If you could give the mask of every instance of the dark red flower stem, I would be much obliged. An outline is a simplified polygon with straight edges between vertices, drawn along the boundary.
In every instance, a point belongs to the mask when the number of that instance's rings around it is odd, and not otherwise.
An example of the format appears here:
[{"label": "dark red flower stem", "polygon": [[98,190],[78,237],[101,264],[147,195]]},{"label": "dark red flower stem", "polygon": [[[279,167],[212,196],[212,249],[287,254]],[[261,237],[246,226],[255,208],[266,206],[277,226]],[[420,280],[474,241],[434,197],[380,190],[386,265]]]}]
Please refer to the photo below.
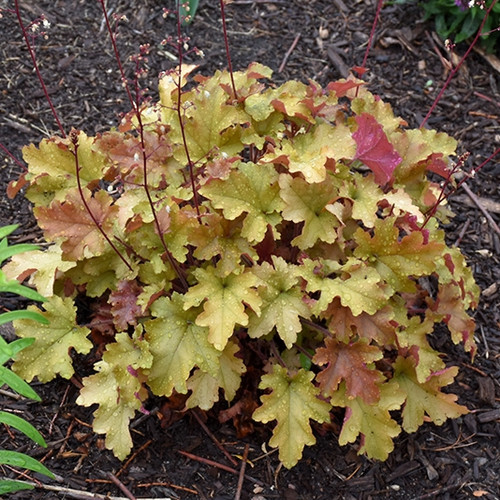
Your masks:
[{"label": "dark red flower stem", "polygon": [[78,136],[78,131],[72,130],[70,134],[70,139],[73,146],[71,152],[75,159],[75,166],[78,190],[83,204],[86,210],[97,228],[113,250],[125,264],[130,271],[133,271],[132,267],[111,240],[102,227],[102,224],[97,220],[90,207],[84,195],[82,186],[80,174],[81,167],[79,163],[78,154],[79,143]]},{"label": "dark red flower stem", "polygon": [[188,165],[191,186],[193,194],[193,200],[199,222],[201,216],[199,207],[198,192],[196,185],[194,173],[194,166],[189,153],[182,114],[182,105],[181,101],[182,91],[182,76],[183,54],[183,44],[181,26],[180,5],[178,2],[177,9],[177,47],[179,63],[178,70],[178,81],[177,85],[178,89],[178,94],[177,105],[176,107],[182,139]]},{"label": "dark red flower stem", "polygon": [[224,40],[228,67],[229,72],[234,95],[234,98],[237,99],[238,98],[235,84],[232,65],[230,53],[228,37],[227,32],[225,12],[224,4],[224,0],[220,0],[220,6],[222,23]]},{"label": "dark red flower stem", "polygon": [[43,78],[40,71],[37,61],[36,56],[30,41],[20,13],[19,4],[18,0],[15,0],[15,13],[25,41],[27,47],[36,73],[43,91],[45,97],[49,105],[53,115],[57,124],[62,137],[66,138],[66,134],[60,120],[57,112],[53,104]]},{"label": "dark red flower stem", "polygon": [[104,0],[99,0],[101,5],[106,25],[112,44],[115,57],[120,73],[122,81],[132,107],[137,118],[143,170],[144,184],[144,188],[153,216],[156,229],[167,258],[179,279],[185,289],[188,287],[186,280],[181,270],[166,245],[164,238],[164,233],[161,227],[151,194],[149,189],[147,177],[147,156],[144,131],[144,126],[141,113],[141,92],[138,79],[140,71],[138,66],[141,59],[137,56],[136,63],[135,94],[134,98],[124,71],[116,41],[116,37],[111,26],[104,2]]}]

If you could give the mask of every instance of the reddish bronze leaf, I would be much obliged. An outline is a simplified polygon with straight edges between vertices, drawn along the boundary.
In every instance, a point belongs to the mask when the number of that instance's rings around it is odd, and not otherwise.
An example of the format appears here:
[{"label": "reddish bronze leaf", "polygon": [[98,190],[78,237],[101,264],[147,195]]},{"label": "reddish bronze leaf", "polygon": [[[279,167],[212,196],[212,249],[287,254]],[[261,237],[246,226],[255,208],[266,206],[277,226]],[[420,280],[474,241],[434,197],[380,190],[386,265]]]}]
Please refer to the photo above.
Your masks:
[{"label": "reddish bronze leaf", "polygon": [[335,394],[342,379],[346,381],[346,393],[349,398],[361,397],[368,404],[375,404],[380,398],[379,383],[384,379],[380,371],[366,366],[383,357],[379,347],[371,346],[366,342],[361,340],[350,344],[339,343],[333,338],[326,338],[324,347],[318,349],[312,361],[320,366],[328,365],[316,376],[321,388],[327,395]]}]

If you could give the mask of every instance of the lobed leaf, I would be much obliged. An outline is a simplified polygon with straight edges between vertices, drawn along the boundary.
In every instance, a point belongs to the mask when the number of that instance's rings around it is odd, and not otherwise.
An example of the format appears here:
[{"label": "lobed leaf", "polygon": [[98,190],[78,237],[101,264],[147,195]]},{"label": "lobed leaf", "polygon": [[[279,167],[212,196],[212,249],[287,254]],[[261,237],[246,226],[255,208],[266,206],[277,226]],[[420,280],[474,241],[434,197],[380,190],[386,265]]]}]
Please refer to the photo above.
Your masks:
[{"label": "lobed leaf", "polygon": [[142,327],[138,326],[131,339],[126,331],[115,335],[115,342],[107,345],[101,361],[95,364],[97,373],[83,379],[83,385],[76,403],[83,406],[100,405],[94,413],[93,429],[97,433],[106,434],[105,444],[108,449],[112,450],[115,456],[122,460],[127,456],[132,447],[132,441],[129,429],[129,422],[141,407],[143,402],[148,396],[144,383],[146,379],[142,371],[150,367],[152,363],[152,356],[147,342],[142,335]]},{"label": "lobed leaf", "polygon": [[456,403],[457,396],[453,394],[446,394],[440,391],[440,388],[451,383],[458,372],[458,367],[450,367],[430,375],[424,384],[418,381],[415,366],[415,361],[410,358],[404,358],[400,356],[396,361],[394,368],[394,379],[405,394],[405,402],[402,414],[403,418],[403,428],[408,432],[415,432],[423,423],[425,413],[437,425],[441,425],[449,418],[456,418],[467,413],[469,409]]},{"label": "lobed leaf", "polygon": [[90,352],[93,343],[86,338],[90,332],[89,328],[76,326],[76,308],[71,298],[62,299],[56,295],[48,299],[44,304],[45,312],[40,311],[36,306],[29,306],[28,310],[40,313],[50,322],[46,325],[42,325],[38,322],[31,320],[14,320],[14,327],[18,336],[22,338],[31,337],[35,339],[34,343],[21,351],[17,356],[12,368],[19,375],[29,382],[36,376],[41,382],[47,382],[53,379],[58,374],[67,379],[72,377],[74,370],[70,353],[71,349],[83,354]]},{"label": "lobed leaf", "polygon": [[333,394],[330,401],[332,405],[346,408],[343,426],[339,438],[339,444],[343,445],[354,442],[358,436],[361,436],[358,454],[366,453],[367,457],[385,461],[394,448],[393,438],[400,434],[401,428],[391,417],[389,411],[399,409],[405,398],[405,395],[396,382],[392,380],[380,386],[380,397],[377,403],[369,405],[360,396],[353,399],[347,396],[345,384],[341,385],[338,391]]},{"label": "lobed leaf", "polygon": [[253,419],[265,423],[277,419],[277,424],[273,431],[273,435],[269,442],[270,446],[279,448],[279,458],[287,468],[293,467],[301,457],[305,445],[312,446],[316,441],[310,426],[310,418],[322,424],[330,420],[330,405],[318,398],[319,390],[311,383],[314,376],[312,372],[301,369],[293,376],[289,376],[286,369],[278,365],[274,365],[272,373],[263,376],[259,385],[259,389],[271,389],[272,393],[261,397],[262,405],[253,412]]},{"label": "lobed leaf", "polygon": [[228,340],[232,335],[236,323],[246,327],[248,323],[248,315],[245,311],[245,305],[249,306],[256,314],[260,314],[260,308],[262,301],[255,288],[259,284],[259,280],[255,274],[240,269],[227,276],[220,276],[216,268],[209,266],[205,269],[199,267],[192,272],[198,283],[190,288],[184,297],[184,309],[186,310],[204,303],[204,310],[196,317],[196,325],[208,327],[209,331],[208,340],[217,349],[222,351],[226,345]]},{"label": "lobed leaf", "polygon": [[258,287],[262,301],[261,314],[251,313],[248,328],[248,335],[253,338],[257,338],[267,335],[275,328],[289,350],[297,338],[297,334],[303,329],[299,318],[310,318],[310,309],[304,301],[304,295],[297,285],[299,278],[298,270],[295,266],[288,264],[283,258],[272,256],[273,266],[265,262],[259,266],[255,266],[252,270],[262,284]]},{"label": "lobed leaf", "polygon": [[152,313],[155,318],[144,323],[146,333],[145,335],[152,357],[152,364],[148,373],[148,385],[156,395],[170,396],[174,389],[180,393],[186,393],[188,389],[186,383],[192,369],[197,366],[215,378],[218,374],[219,366],[218,360],[221,354],[208,340],[208,328],[194,323],[200,313],[199,308],[184,309],[184,296],[174,292],[171,298],[162,297],[155,301],[151,308]]}]

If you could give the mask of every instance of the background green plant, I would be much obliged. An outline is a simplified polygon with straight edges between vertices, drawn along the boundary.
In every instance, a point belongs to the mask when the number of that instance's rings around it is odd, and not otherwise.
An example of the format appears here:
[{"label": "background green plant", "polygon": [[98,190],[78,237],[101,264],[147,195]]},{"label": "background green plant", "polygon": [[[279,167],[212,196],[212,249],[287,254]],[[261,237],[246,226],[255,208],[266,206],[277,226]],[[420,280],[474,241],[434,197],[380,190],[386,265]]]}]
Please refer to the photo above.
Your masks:
[{"label": "background green plant", "polygon": [[[37,401],[41,401],[39,396],[26,382],[4,365],[15,357],[20,351],[33,344],[35,338],[22,338],[9,343],[0,335],[0,386],[6,385],[19,394],[27,398]],[[25,454],[7,450],[0,450],[0,464],[27,469],[40,473],[53,479],[53,474],[41,463]],[[0,411],[0,425],[7,425],[18,430],[27,436],[40,446],[46,447],[45,441],[37,429],[21,417],[5,411]],[[0,228],[0,267],[9,257],[28,251],[37,250],[37,245],[27,244],[8,245],[7,237],[19,226],[11,225]],[[24,296],[32,300],[44,301],[45,298],[33,290],[20,284],[15,280],[7,280],[2,270],[0,268],[0,292],[13,293]],[[0,314],[0,325],[16,320],[27,319],[48,325],[48,321],[43,315],[34,311],[18,310]],[[33,488],[33,486],[25,482],[0,478],[0,495]]]},{"label": "background green plant", "polygon": [[192,23],[197,10],[199,4],[199,0],[176,0],[176,6],[178,9],[179,15],[183,25],[186,25]]},{"label": "background green plant", "polygon": [[[443,40],[448,39],[455,43],[460,43],[476,35],[481,24],[486,14],[486,8],[492,5],[493,0],[489,0],[485,2],[485,9],[476,4],[470,8],[461,8],[456,4],[454,0],[428,0],[420,3],[425,12],[425,19],[434,19],[436,32]],[[500,27],[500,4],[498,1],[493,7],[481,32],[490,34],[480,37],[480,43],[488,53],[492,53],[499,50],[500,35],[500,31],[489,32]]]}]

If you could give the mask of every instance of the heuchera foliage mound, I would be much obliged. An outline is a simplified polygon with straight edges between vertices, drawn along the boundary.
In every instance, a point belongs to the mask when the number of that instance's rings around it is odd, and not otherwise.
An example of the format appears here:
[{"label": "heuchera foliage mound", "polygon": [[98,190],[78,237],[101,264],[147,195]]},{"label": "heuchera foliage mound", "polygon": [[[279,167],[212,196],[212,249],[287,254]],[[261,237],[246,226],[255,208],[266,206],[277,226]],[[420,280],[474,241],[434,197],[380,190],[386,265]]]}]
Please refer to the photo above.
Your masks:
[{"label": "heuchera foliage mound", "polygon": [[86,354],[96,373],[84,378],[77,402],[85,406],[96,405],[94,431],[106,434],[106,445],[121,460],[132,450],[129,421],[146,408],[149,394],[168,397],[185,393],[185,408],[209,409],[223,396],[235,416],[250,405],[237,404],[243,395],[254,394],[250,414],[255,422],[274,422],[270,442],[287,468],[296,465],[305,446],[316,442],[310,425],[344,417],[338,441],[343,445],[359,440],[359,452],[383,461],[393,449],[393,440],[401,431],[414,432],[426,419],[439,425],[468,411],[441,388],[452,383],[458,368],[446,365],[429,341],[436,324],[445,323],[453,341],[474,354],[474,322],[466,311],[477,306],[478,290],[459,250],[446,245],[440,225],[450,213],[437,203],[441,188],[426,178],[429,170],[446,179],[457,142],[445,134],[423,129],[412,129],[356,79],[331,82],[325,90],[312,81],[307,85],[293,80],[275,88],[259,81],[272,75],[270,69],[254,63],[246,71],[234,73],[234,92],[229,73],[218,72],[212,77],[196,76],[189,90],[180,91],[178,81],[187,86],[187,66],[180,80],[175,71],[160,78],[160,101],[126,117],[118,128],[92,138],[74,129],[67,139],[55,137],[24,149],[30,185],[27,194],[49,247],[15,257],[5,270],[10,277],[27,278],[47,300],[40,311],[51,323],[46,326],[27,320],[15,321],[17,335],[37,339],[19,354],[13,369],[27,380],[49,381],[57,375],[70,379],[74,373],[74,360]]}]

